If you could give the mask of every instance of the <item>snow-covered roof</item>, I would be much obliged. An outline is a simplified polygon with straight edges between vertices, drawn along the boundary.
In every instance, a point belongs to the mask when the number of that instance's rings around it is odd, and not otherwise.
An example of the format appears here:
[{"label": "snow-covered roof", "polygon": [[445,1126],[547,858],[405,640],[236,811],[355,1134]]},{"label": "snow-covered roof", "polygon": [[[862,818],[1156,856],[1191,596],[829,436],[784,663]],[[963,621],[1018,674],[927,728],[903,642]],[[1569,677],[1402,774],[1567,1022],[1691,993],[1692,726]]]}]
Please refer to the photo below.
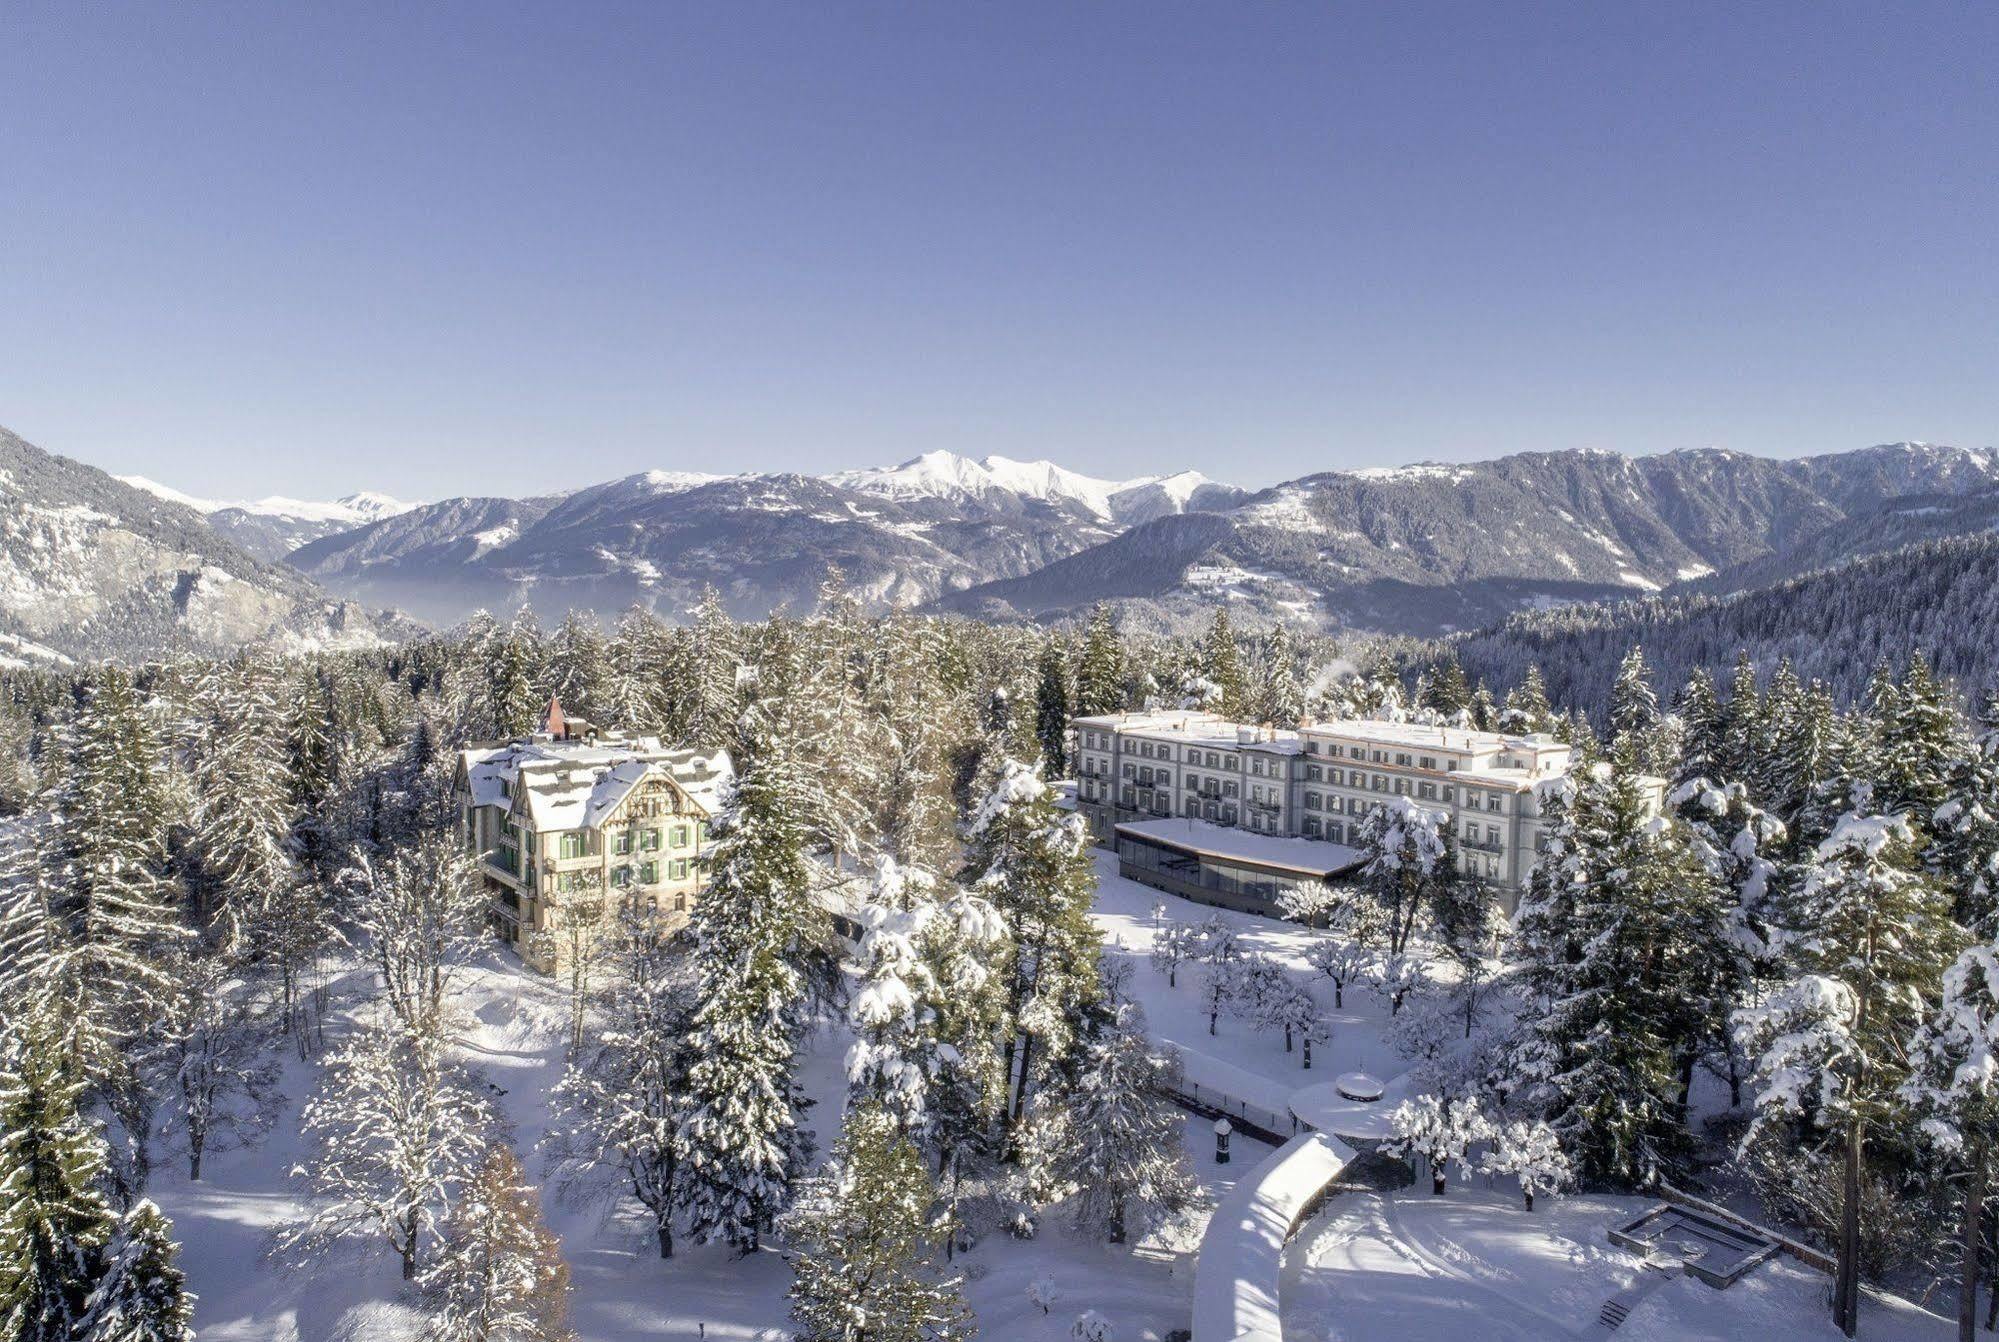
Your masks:
[{"label": "snow-covered roof", "polygon": [[1335,719],[1306,723],[1301,731],[1309,738],[1336,738],[1397,747],[1480,754],[1504,751],[1528,753],[1545,752],[1567,753],[1571,748],[1548,734],[1519,735],[1421,723],[1382,721],[1371,719]]},{"label": "snow-covered roof", "polygon": [[515,784],[522,784],[526,824],[537,832],[600,827],[636,787],[653,775],[669,776],[700,808],[713,815],[720,807],[723,793],[733,779],[733,765],[727,751],[664,747],[655,736],[581,742],[527,739],[493,747],[473,747],[460,754],[474,806],[512,806]]},{"label": "snow-covered roof", "polygon": [[1284,1342],[1279,1299],[1285,1241],[1309,1205],[1356,1155],[1352,1147],[1325,1133],[1302,1134],[1269,1156],[1220,1200],[1203,1236],[1195,1267],[1192,1342]]},{"label": "snow-covered roof", "polygon": [[[1559,765],[1570,755],[1570,747],[1545,734],[1517,735],[1427,724],[1356,719],[1338,719],[1307,723],[1297,731],[1234,720],[1206,711],[1153,709],[1076,718],[1077,726],[1111,730],[1127,735],[1178,741],[1207,748],[1252,749],[1288,754],[1306,752],[1309,743],[1335,740],[1408,750],[1425,750],[1477,758],[1509,754],[1537,759],[1543,766]],[[1515,782],[1535,776],[1529,769],[1488,765],[1479,771]]]},{"label": "snow-covered roof", "polygon": [[1193,710],[1152,710],[1078,718],[1077,725],[1115,730],[1121,734],[1171,740],[1208,749],[1255,750],[1280,754],[1299,754],[1304,748],[1299,732],[1234,721],[1217,714]]},{"label": "snow-covered roof", "polygon": [[1118,823],[1117,834],[1145,838],[1208,857],[1239,861],[1317,876],[1329,876],[1349,869],[1365,858],[1359,850],[1329,841],[1263,834],[1186,817]]}]

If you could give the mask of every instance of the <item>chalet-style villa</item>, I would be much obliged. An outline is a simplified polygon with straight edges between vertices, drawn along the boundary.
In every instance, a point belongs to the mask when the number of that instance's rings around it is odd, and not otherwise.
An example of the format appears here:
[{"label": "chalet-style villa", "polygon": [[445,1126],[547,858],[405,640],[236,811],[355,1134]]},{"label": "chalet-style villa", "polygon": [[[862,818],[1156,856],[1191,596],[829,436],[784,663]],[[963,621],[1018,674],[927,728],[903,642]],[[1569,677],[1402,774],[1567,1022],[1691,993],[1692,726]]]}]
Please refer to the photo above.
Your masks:
[{"label": "chalet-style villa", "polygon": [[680,922],[705,887],[710,823],[734,774],[727,751],[664,747],[658,739],[600,732],[551,701],[542,729],[527,738],[462,750],[455,768],[454,793],[462,834],[489,892],[494,928],[532,967],[557,973],[609,926],[622,908]]}]

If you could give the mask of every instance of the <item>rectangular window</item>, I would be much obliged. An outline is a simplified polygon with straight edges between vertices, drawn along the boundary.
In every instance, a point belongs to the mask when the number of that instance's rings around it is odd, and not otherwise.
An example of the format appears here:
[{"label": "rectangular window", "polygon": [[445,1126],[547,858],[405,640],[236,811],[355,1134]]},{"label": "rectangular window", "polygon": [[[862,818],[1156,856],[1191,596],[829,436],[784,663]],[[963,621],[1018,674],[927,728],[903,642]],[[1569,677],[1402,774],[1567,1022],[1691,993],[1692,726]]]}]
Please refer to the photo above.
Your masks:
[{"label": "rectangular window", "polygon": [[560,835],[559,846],[559,857],[564,858],[577,858],[585,855],[584,836],[576,832],[565,832]]},{"label": "rectangular window", "polygon": [[671,879],[675,881],[682,881],[687,878],[688,870],[688,862],[684,859],[676,859],[671,864]]},{"label": "rectangular window", "polygon": [[632,879],[632,868],[628,865],[620,865],[612,869],[612,886],[620,888],[630,886]]},{"label": "rectangular window", "polygon": [[632,850],[632,833],[628,830],[617,832],[614,838],[614,852],[618,854],[629,854]]},{"label": "rectangular window", "polygon": [[661,841],[661,832],[656,829],[649,829],[641,832],[641,848],[645,851],[655,851],[659,849]]},{"label": "rectangular window", "polygon": [[642,864],[640,870],[640,879],[643,884],[649,885],[658,884],[658,864],[654,861],[647,861]]}]

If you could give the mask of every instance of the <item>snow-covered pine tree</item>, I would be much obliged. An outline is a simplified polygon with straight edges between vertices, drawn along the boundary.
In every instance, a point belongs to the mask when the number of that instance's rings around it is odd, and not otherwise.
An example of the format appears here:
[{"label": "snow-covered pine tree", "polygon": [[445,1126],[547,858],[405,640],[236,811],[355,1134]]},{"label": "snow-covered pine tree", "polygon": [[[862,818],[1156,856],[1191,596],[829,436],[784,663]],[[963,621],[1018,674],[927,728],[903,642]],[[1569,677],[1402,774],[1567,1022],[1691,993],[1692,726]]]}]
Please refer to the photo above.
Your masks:
[{"label": "snow-covered pine tree", "polygon": [[1641,648],[1635,644],[1621,661],[1611,695],[1609,722],[1612,743],[1647,771],[1657,772],[1665,766],[1664,744],[1660,738],[1661,718],[1657,696],[1651,684],[1650,673]]},{"label": "snow-covered pine tree", "polygon": [[741,633],[727,613],[715,588],[705,587],[684,646],[684,654],[675,656],[669,667],[667,699],[676,706],[670,717],[679,723],[678,736],[709,745],[726,744],[734,733],[741,707],[741,671],[744,665]]},{"label": "snow-covered pine tree", "polygon": [[608,948],[593,1002],[594,1027],[554,1091],[552,1119],[544,1146],[551,1162],[570,1189],[616,1197],[630,1192],[651,1216],[661,1258],[672,1257],[675,1213],[680,1201],[677,1133],[685,1114],[684,1089],[692,1056],[686,1040],[694,1009],[693,991],[674,940],[650,917],[632,914],[621,919],[617,935]]},{"label": "snow-covered pine tree", "polygon": [[142,1078],[162,1096],[162,1134],[186,1151],[191,1181],[200,1181],[204,1155],[256,1141],[269,1126],[283,1097],[278,1092],[279,1069],[270,1055],[271,1029],[244,985],[234,981],[224,962],[212,955],[182,956],[174,966],[174,983],[160,1029],[148,1039],[139,1069]]},{"label": "snow-covered pine tree", "polygon": [[1909,1046],[1910,1069],[1898,1096],[1920,1120],[1920,1131],[1941,1156],[1959,1170],[1962,1183],[1958,1317],[1960,1339],[1975,1339],[1978,1284],[1981,1276],[1982,1220],[1993,1153],[1999,1146],[1999,945],[1987,941],[1964,949],[1944,975],[1941,998],[1934,1013],[1919,1026]]},{"label": "snow-covered pine tree", "polygon": [[404,1280],[415,1280],[426,1263],[440,1221],[461,1184],[481,1166],[495,1126],[495,1116],[469,1075],[447,1059],[441,1039],[394,1023],[358,1027],[326,1057],[318,1089],[302,1110],[301,1125],[312,1159],[293,1170],[313,1198],[308,1216],[280,1231],[280,1249],[305,1256],[315,1255],[346,1239],[378,1240],[400,1256]]},{"label": "snow-covered pine tree", "polygon": [[697,1003],[688,1040],[693,1055],[686,1086],[687,1108],[676,1137],[690,1230],[699,1241],[722,1238],[742,1252],[754,1252],[773,1219],[786,1207],[811,1150],[795,1070],[806,984],[796,962],[807,946],[813,919],[797,798],[802,794],[790,745],[776,716],[784,706],[762,685],[741,726],[746,764],[715,827],[717,843],[710,886],[692,913]]},{"label": "snow-covered pine tree", "polygon": [[177,1262],[180,1245],[172,1239],[173,1225],[152,1200],[140,1199],[122,1218],[106,1254],[104,1272],[88,1299],[74,1342],[196,1342],[192,1319],[196,1296],[187,1290],[185,1276]]},{"label": "snow-covered pine tree", "polygon": [[1100,936],[1089,916],[1097,887],[1083,818],[1056,810],[1051,793],[1036,770],[1017,761],[1007,761],[992,792],[981,800],[971,816],[967,887],[996,907],[1012,935],[1004,974],[1007,1028],[1006,1071],[1014,1080],[1008,1116],[1019,1119],[1029,1090],[1069,1053],[1077,1021],[1099,995],[1097,964]]},{"label": "snow-covered pine tree", "polygon": [[942,1042],[936,1035],[937,1014],[932,1004],[941,992],[918,946],[934,911],[935,880],[925,871],[900,867],[890,856],[878,856],[870,901],[860,916],[866,928],[859,947],[860,980],[848,1012],[855,1037],[847,1053],[847,1077],[856,1103],[871,1099],[900,1131],[920,1140],[928,1127],[930,1088],[942,1069]]},{"label": "snow-covered pine tree", "polygon": [[538,687],[539,697],[560,699],[566,713],[595,723],[604,721],[602,683],[606,643],[592,616],[571,609],[543,647],[544,673]]},{"label": "snow-covered pine tree", "polygon": [[543,691],[543,637],[531,611],[524,605],[506,628],[496,631],[488,647],[489,659],[486,674],[486,694],[490,707],[495,735],[505,740],[526,735],[536,728],[548,701]]},{"label": "snow-covered pine tree", "polygon": [[1361,872],[1361,885],[1378,910],[1391,956],[1404,954],[1431,903],[1440,868],[1447,856],[1442,827],[1449,822],[1444,814],[1424,808],[1408,797],[1394,797],[1372,809],[1361,824],[1357,845],[1364,856]]},{"label": "snow-covered pine tree", "polygon": [[1547,695],[1539,665],[1530,664],[1521,683],[1508,692],[1499,716],[1499,729],[1508,733],[1521,734],[1552,731],[1555,724],[1555,715]]},{"label": "snow-covered pine tree", "polygon": [[[1779,819],[1755,806],[1741,782],[1720,786],[1696,775],[1668,792],[1667,802],[1710,874],[1718,881],[1725,898],[1721,936],[1702,945],[1716,960],[1712,989],[1718,1006],[1709,1021],[1725,1021],[1753,995],[1757,983],[1775,977],[1781,964],[1777,944],[1783,894],[1792,879],[1792,870],[1775,856],[1787,846],[1787,831]],[[1731,1110],[1740,1106],[1747,1064],[1732,1029],[1713,1038],[1703,1060],[1729,1081]]]},{"label": "snow-covered pine tree", "polygon": [[1833,1319],[1850,1337],[1857,1326],[1859,1305],[1860,1200],[1869,1130],[1889,1117],[1908,1070],[1906,1046],[1928,1011],[1945,965],[1956,951],[1960,935],[1948,917],[1948,896],[1917,870],[1912,826],[1902,816],[1848,814],[1814,853],[1811,866],[1788,914],[1794,975],[1763,1002],[1738,1012],[1738,1027],[1756,1061],[1759,1088],[1751,1139],[1794,1124],[1838,1140],[1843,1150],[1842,1198]]},{"label": "snow-covered pine tree", "polygon": [[1498,956],[1508,927],[1496,895],[1483,879],[1472,873],[1459,857],[1451,830],[1443,831],[1447,851],[1435,869],[1429,917],[1434,937],[1459,972],[1452,988],[1462,1008],[1465,1038],[1470,1038],[1478,1020],[1486,989],[1498,965]]},{"label": "snow-covered pine tree", "polygon": [[1099,602],[1091,611],[1086,624],[1082,650],[1078,663],[1075,708],[1078,716],[1094,716],[1118,711],[1127,706],[1125,654],[1108,606]]},{"label": "snow-covered pine tree", "polygon": [[1492,1134],[1493,1147],[1483,1157],[1479,1168],[1487,1174],[1516,1178],[1522,1191],[1526,1210],[1532,1212],[1536,1195],[1556,1191],[1566,1186],[1573,1180],[1573,1171],[1553,1128],[1541,1121],[1526,1122],[1514,1120],[1499,1126]]},{"label": "snow-covered pine tree", "polygon": [[214,668],[202,681],[199,701],[206,737],[195,766],[197,816],[194,842],[200,857],[199,883],[204,915],[227,952],[247,954],[263,910],[276,893],[297,878],[293,840],[299,819],[286,769],[284,717],[274,696],[274,675],[255,664]]},{"label": "snow-covered pine tree", "polygon": [[934,1229],[927,1212],[936,1195],[916,1146],[874,1102],[864,1102],[849,1110],[827,1172],[815,1180],[787,1224],[793,1244],[792,1318],[797,1322],[796,1342],[960,1342],[977,1331],[960,1292],[960,1281],[935,1262]]},{"label": "snow-covered pine tree", "polygon": [[0,818],[18,815],[27,810],[39,788],[32,752],[34,734],[28,717],[18,710],[9,697],[0,696]]},{"label": "snow-covered pine tree", "polygon": [[1911,653],[1904,674],[1892,694],[1878,693],[1873,708],[1875,734],[1869,773],[1875,784],[1874,805],[1884,814],[1905,813],[1926,832],[1936,808],[1947,799],[1953,763],[1969,753],[1970,735],[1950,689],[1936,679],[1921,651]]},{"label": "snow-covered pine tree", "polygon": [[190,935],[182,919],[178,886],[167,874],[167,839],[172,803],[160,736],[128,674],[109,664],[96,670],[83,686],[77,708],[62,737],[62,771],[49,800],[53,819],[43,842],[51,881],[48,904],[60,929],[65,976],[74,992],[84,1064],[94,1084],[113,1083],[124,1073],[122,1045],[157,1020],[168,983],[167,962]]},{"label": "snow-covered pine tree", "polygon": [[1820,682],[1815,681],[1770,702],[1770,759],[1761,772],[1766,807],[1788,827],[1800,830],[1793,837],[1793,852],[1809,852],[1798,843],[1813,844],[1830,832],[1817,820],[1829,799],[1827,795],[1853,762],[1846,757],[1846,739],[1830,691]]},{"label": "snow-covered pine tree", "polygon": [[1755,665],[1746,652],[1739,654],[1731,674],[1729,693],[1720,708],[1716,776],[1720,780],[1742,782],[1758,800],[1770,795],[1769,780],[1765,775],[1767,730],[1762,693]]},{"label": "snow-covered pine tree", "polygon": [[1683,1101],[1697,1051],[1719,1028],[1715,952],[1725,932],[1725,897],[1686,835],[1668,822],[1649,817],[1638,779],[1627,765],[1586,759],[1550,797],[1551,841],[1538,862],[1516,920],[1524,995],[1522,1037],[1512,1050],[1506,1087],[1516,1101],[1547,1117],[1587,1180],[1641,1183],[1679,1162],[1687,1146]]},{"label": "snow-covered pine tree", "polygon": [[1425,691],[1418,699],[1419,706],[1434,711],[1445,722],[1456,721],[1462,713],[1468,719],[1472,701],[1470,682],[1455,655],[1448,654],[1430,667]]},{"label": "snow-covered pine tree", "polygon": [[1933,839],[1925,854],[1926,865],[1952,893],[1954,917],[1962,924],[1988,934],[1999,924],[1999,725],[1988,726],[1951,769],[1947,798],[1930,816]]},{"label": "snow-covered pine tree", "polygon": [[1257,718],[1284,728],[1296,728],[1304,713],[1304,694],[1299,674],[1298,655],[1295,640],[1287,624],[1279,620],[1268,638],[1265,657],[1265,673],[1258,697]]},{"label": "snow-covered pine tree", "polygon": [[1681,722],[1681,750],[1670,780],[1677,784],[1696,779],[1720,780],[1723,749],[1721,734],[1722,711],[1711,676],[1703,668],[1696,668],[1689,676],[1675,700],[1675,714]]},{"label": "snow-covered pine tree", "polygon": [[105,1251],[116,1221],[99,1188],[106,1166],[106,1151],[95,1124],[80,1112],[87,1084],[74,1064],[73,1045],[53,1009],[46,1003],[29,1017],[10,1019],[4,1056],[0,1056],[0,1337],[10,1342],[73,1342],[92,1290],[103,1275]]},{"label": "snow-covered pine tree", "polygon": [[570,1342],[576,1335],[568,1324],[570,1275],[559,1240],[543,1220],[538,1192],[529,1184],[517,1158],[505,1143],[495,1143],[459,1190],[444,1225],[436,1258],[418,1280],[436,1304],[428,1342]]},{"label": "snow-covered pine tree", "polygon": [[1244,670],[1241,651],[1229,620],[1227,607],[1217,608],[1201,647],[1200,673],[1204,679],[1218,687],[1220,694],[1217,710],[1225,717],[1235,721],[1248,720],[1251,707],[1246,674]]}]

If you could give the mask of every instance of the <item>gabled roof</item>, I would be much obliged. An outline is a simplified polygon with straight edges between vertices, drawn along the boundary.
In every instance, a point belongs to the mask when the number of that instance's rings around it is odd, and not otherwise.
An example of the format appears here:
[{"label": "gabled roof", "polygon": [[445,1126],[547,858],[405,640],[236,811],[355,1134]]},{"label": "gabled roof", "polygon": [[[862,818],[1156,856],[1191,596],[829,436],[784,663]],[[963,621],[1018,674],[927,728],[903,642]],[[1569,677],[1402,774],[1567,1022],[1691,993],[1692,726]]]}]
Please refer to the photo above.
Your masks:
[{"label": "gabled roof", "polygon": [[650,777],[666,777],[700,809],[714,815],[734,777],[733,764],[726,750],[667,749],[654,737],[602,740],[591,743],[529,739],[492,747],[476,747],[460,752],[460,765],[475,806],[510,806],[535,832],[600,827],[631,792]]}]

